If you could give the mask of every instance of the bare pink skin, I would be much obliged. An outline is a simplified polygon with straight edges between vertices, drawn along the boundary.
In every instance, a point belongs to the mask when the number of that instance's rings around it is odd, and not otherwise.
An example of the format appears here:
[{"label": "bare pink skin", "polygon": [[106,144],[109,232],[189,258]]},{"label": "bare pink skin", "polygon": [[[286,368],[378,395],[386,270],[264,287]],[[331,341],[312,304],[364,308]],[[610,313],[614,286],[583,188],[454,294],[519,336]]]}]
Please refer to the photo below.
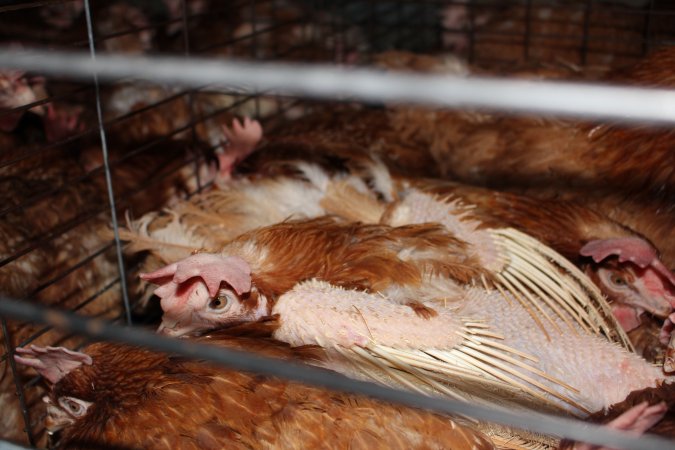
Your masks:
[{"label": "bare pink skin", "polygon": [[639,316],[640,311],[631,306],[623,305],[612,305],[612,311],[615,317],[621,326],[625,331],[629,331],[635,329],[641,325],[641,320]]},{"label": "bare pink skin", "polygon": [[[348,348],[355,345],[365,347],[371,342],[392,347],[414,349],[424,348],[443,349],[452,349],[463,341],[463,337],[453,331],[462,329],[463,323],[453,310],[440,307],[435,309],[437,315],[431,318],[423,318],[407,305],[362,291],[337,288],[323,281],[309,280],[298,284],[292,289],[278,298],[271,312],[280,317],[280,325],[273,335],[277,339],[295,346],[322,344],[328,342]],[[424,306],[437,307],[430,302]]]},{"label": "bare pink skin", "polygon": [[611,280],[603,280],[609,276],[599,269],[598,274],[608,289],[619,297],[627,299],[625,303],[615,305],[613,309],[614,313],[624,330],[629,331],[640,326],[640,315],[646,311],[658,317],[666,318],[671,313],[675,305],[675,276],[659,259],[655,249],[641,238],[617,238],[615,239],[595,240],[588,243],[580,250],[580,255],[592,257],[595,262],[599,263],[607,258],[618,255],[618,262],[634,265],[630,270],[635,278],[631,285],[613,286]]},{"label": "bare pink skin", "polygon": [[261,124],[256,120],[245,117],[242,125],[237,119],[233,120],[231,129],[226,125],[222,124],[222,130],[228,144],[224,152],[218,154],[220,169],[220,176],[226,180],[231,177],[231,173],[236,163],[246,158],[249,154],[253,152],[262,138],[263,133]]},{"label": "bare pink skin", "polygon": [[[607,424],[608,428],[628,432],[639,436],[648,430],[662,419],[667,410],[666,402],[662,402],[651,406],[645,401],[633,407],[618,417]],[[574,450],[614,450],[605,447],[582,443],[574,445]]]},{"label": "bare pink skin", "polygon": [[92,359],[86,354],[69,350],[63,347],[41,347],[32,345],[28,348],[16,348],[16,354],[14,357],[17,362],[36,369],[42,376],[52,383],[57,383],[70,372],[83,364],[92,365]]}]

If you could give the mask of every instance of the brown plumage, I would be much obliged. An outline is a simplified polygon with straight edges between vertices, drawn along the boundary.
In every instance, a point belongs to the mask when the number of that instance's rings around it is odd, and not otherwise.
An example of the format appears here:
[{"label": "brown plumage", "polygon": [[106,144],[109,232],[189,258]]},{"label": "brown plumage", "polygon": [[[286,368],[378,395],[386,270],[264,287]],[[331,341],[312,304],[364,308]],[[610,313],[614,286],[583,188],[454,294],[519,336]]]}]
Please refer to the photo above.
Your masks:
[{"label": "brown plumage", "polygon": [[[435,161],[426,167],[425,174],[452,178],[497,188],[521,191],[526,189],[530,195],[547,198],[562,195],[576,199],[645,235],[658,246],[663,243],[666,263],[672,267],[675,258],[667,234],[673,223],[672,196],[675,192],[675,154],[671,150],[675,140],[673,131],[666,128],[508,116],[480,113],[426,110],[411,108],[396,108],[391,110],[389,126],[381,128],[387,137],[397,131],[401,139]],[[652,87],[672,87],[674,82],[672,75],[675,53],[674,48],[665,48],[654,53],[632,68],[610,73],[602,81]],[[653,219],[659,223],[658,227],[651,224]]]},{"label": "brown plumage", "polygon": [[[3,259],[18,256],[0,267],[0,290],[3,294],[17,298],[29,297],[32,301],[74,310],[86,315],[97,315],[110,318],[117,316],[122,311],[119,293],[115,286],[102,290],[115,279],[115,253],[113,248],[105,249],[106,243],[97,236],[97,230],[107,226],[106,214],[98,215],[94,211],[107,203],[89,180],[74,182],[84,175],[72,153],[67,149],[43,150],[37,155],[3,167],[0,171],[3,210],[0,228],[1,235],[0,254]],[[0,363],[0,406],[5,412],[0,420],[0,432],[4,437],[24,441],[27,435],[22,431],[22,420],[13,378],[6,362]],[[37,324],[8,321],[12,347],[16,346],[44,327]],[[25,392],[35,418],[44,412],[39,400],[42,394],[39,388],[32,387]],[[42,345],[62,341],[67,334],[54,330],[48,330],[38,336],[34,342]],[[3,162],[19,159],[29,147],[3,149]],[[101,295],[94,301],[85,301],[101,290]],[[87,260],[99,250],[103,253]],[[72,339],[69,345],[77,345]]]},{"label": "brown plumage", "polygon": [[[395,227],[350,223],[326,217],[305,221],[292,221],[249,232],[236,239],[222,250],[222,254],[252,255],[246,247],[252,243],[257,246],[257,254],[265,254],[263,258],[251,261],[254,283],[265,293],[276,297],[300,281],[311,278],[318,278],[340,286],[374,290],[380,290],[393,283],[404,284],[419,284],[426,266],[434,272],[450,276],[465,284],[484,273],[478,264],[465,254],[465,243],[450,236],[440,224],[426,224]],[[413,250],[407,258],[399,255],[404,249]]]},{"label": "brown plumage", "polygon": [[586,242],[595,239],[605,239],[619,237],[634,237],[636,233],[597,212],[571,201],[542,201],[536,198],[441,180],[427,179],[412,179],[408,182],[413,186],[427,192],[450,198],[457,198],[467,205],[468,215],[484,223],[486,227],[508,226],[520,229],[541,241],[545,242],[572,262],[579,263],[585,258],[578,252]]},{"label": "brown plumage", "polygon": [[569,201],[581,204],[589,210],[593,210],[639,233],[655,245],[659,250],[661,259],[668,267],[675,268],[675,243],[671,237],[671,232],[675,225],[675,204],[672,199],[672,195],[664,193],[647,196],[640,193],[625,193],[617,191],[607,190],[601,187],[591,190],[580,187],[567,186],[559,189],[555,187],[547,188],[534,187],[530,188],[508,187],[509,190],[547,201]]},{"label": "brown plumage", "polygon": [[[415,289],[421,286],[425,276],[436,273],[464,284],[492,276],[474,258],[466,255],[464,242],[454,238],[439,224],[421,224],[396,227],[350,223],[330,216],[315,219],[284,222],[245,233],[215,253],[200,253],[180,260],[156,271],[140,275],[145,280],[162,286],[154,292],[162,299],[161,304],[165,313],[160,330],[173,336],[202,331],[238,322],[251,321],[270,315],[277,298],[302,281],[317,279],[341,287],[366,291],[383,291],[387,289]],[[429,317],[432,313],[418,304],[416,297],[404,296],[399,301],[407,304],[422,317]]]},{"label": "brown plumage", "polygon": [[[324,448],[327,444],[336,448],[418,448],[489,449],[493,447],[486,437],[447,418],[421,411],[389,405],[361,397],[332,392],[272,378],[233,371],[137,348],[108,343],[95,343],[84,348],[83,352],[91,356],[94,363],[76,368],[54,385],[50,398],[51,404],[62,405],[65,398],[71,403],[75,399],[92,402],[84,415],[62,431],[60,448],[80,449],[89,448],[198,449],[213,448]],[[316,351],[309,349],[292,349],[273,340],[220,333],[204,337],[200,342],[242,350],[251,351],[282,359],[316,359]]]},{"label": "brown plumage", "polygon": [[282,126],[272,130],[257,152],[241,166],[245,173],[256,172],[268,173],[269,167],[281,161],[288,161],[301,158],[307,161],[315,162],[328,171],[347,170],[357,174],[361,164],[377,159],[385,163],[392,172],[410,176],[417,175],[424,176],[436,163],[433,153],[425,146],[428,138],[414,134],[418,131],[411,128],[409,133],[397,125],[395,113],[385,108],[362,108],[351,105],[342,105],[332,108],[320,109],[297,120],[289,121]]}]

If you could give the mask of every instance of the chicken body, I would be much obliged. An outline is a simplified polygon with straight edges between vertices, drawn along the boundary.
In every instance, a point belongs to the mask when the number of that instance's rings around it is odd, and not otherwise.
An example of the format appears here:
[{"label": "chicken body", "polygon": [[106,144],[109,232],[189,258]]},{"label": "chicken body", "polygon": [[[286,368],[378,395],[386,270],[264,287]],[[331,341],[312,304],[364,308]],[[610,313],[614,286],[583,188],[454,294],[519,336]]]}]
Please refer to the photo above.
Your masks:
[{"label": "chicken body", "polygon": [[[556,317],[547,330],[550,336],[541,330],[524,307],[512,298],[505,298],[497,291],[487,291],[481,288],[466,288],[430,278],[421,290],[441,285],[445,287],[446,297],[425,303],[437,311],[438,315],[423,321],[413,318],[414,314],[398,312],[396,317],[389,317],[385,312],[399,307],[375,295],[340,289],[321,282],[310,282],[299,285],[280,298],[273,310],[278,315],[281,326],[274,334],[276,338],[298,345],[319,344],[323,342],[336,342],[346,347],[381,345],[400,350],[408,348],[432,348],[438,351],[461,347],[461,340],[450,338],[463,327],[456,318],[463,317],[484,324],[485,330],[499,336],[499,343],[536,358],[534,365],[543,371],[531,377],[552,390],[546,395],[560,409],[578,414],[596,411],[623,400],[633,390],[655,386],[663,380],[673,381],[673,377],[666,378],[660,370],[636,355],[621,349],[604,339],[575,327],[573,332],[564,322]],[[492,375],[509,376],[510,372],[494,363]],[[512,368],[520,376],[529,373],[525,367],[513,364]],[[541,305],[542,310],[550,317],[556,316],[547,306]],[[486,394],[474,391],[473,396],[480,398]],[[551,392],[569,399],[565,400],[551,396]],[[356,375],[362,377],[369,372],[365,371]],[[520,401],[513,397],[505,401]],[[426,333],[436,335],[432,340]]]},{"label": "chicken body", "polygon": [[[489,449],[494,447],[482,434],[467,428],[448,418],[420,411],[393,406],[360,397],[326,391],[281,380],[222,369],[201,363],[116,344],[96,343],[82,350],[91,357],[91,365],[84,364],[68,373],[53,386],[50,400],[52,415],[68,423],[62,434],[60,448],[198,449],[211,448],[324,448],[328,445],[339,448],[420,448]],[[211,335],[202,339],[204,343],[254,352],[283,359],[315,358],[311,350],[293,349],[269,339]],[[76,416],[67,405],[75,405],[78,411]]]},{"label": "chicken body", "polygon": [[[642,266],[628,255],[631,251],[647,250],[656,259],[657,252],[650,244],[633,231],[590,209],[576,203],[558,200],[542,201],[534,198],[437,180],[411,180],[407,183],[416,186],[405,193],[401,201],[390,206],[384,217],[385,221],[393,225],[422,222],[434,220],[444,223],[454,231],[468,226],[472,220],[476,224],[465,239],[470,242],[478,237],[481,228],[510,226],[519,229],[549,245],[575,264],[581,267],[612,303],[617,317],[627,332],[640,326],[641,316],[645,311],[663,320],[671,313],[675,302],[675,275],[668,271],[660,261],[654,262],[655,266]],[[618,242],[616,250],[624,254],[620,261],[612,257],[600,260],[588,257],[587,249],[605,242]],[[642,350],[648,353],[654,350],[643,342]],[[652,346],[661,347],[655,334]],[[434,217],[434,210],[438,211],[446,217]],[[459,218],[452,221],[453,215]]]},{"label": "chicken body", "polygon": [[[427,224],[393,228],[381,225],[367,225],[345,222],[336,218],[324,217],[310,220],[284,222],[245,233],[225,246],[218,254],[198,254],[148,274],[142,274],[143,279],[163,285],[155,292],[161,299],[165,315],[161,329],[168,333],[177,335],[208,329],[212,323],[222,323],[224,308],[231,308],[229,322],[254,320],[269,314],[276,299],[300,281],[317,278],[332,282],[339,286],[378,291],[397,285],[419,285],[422,281],[422,272],[427,270],[446,275],[465,283],[483,276],[490,276],[471,258],[466,256],[464,250],[466,244],[446,233],[441,225]],[[400,301],[425,315],[425,308],[412,296]],[[208,267],[219,268],[222,261],[226,263],[226,269],[211,272]],[[204,291],[202,283],[195,276],[202,276],[208,289]],[[224,289],[219,293],[221,281],[225,282]],[[185,301],[195,310],[186,310]],[[212,302],[209,297],[217,297]]]},{"label": "chicken body", "polygon": [[[375,380],[396,386],[469,397],[476,401],[504,403],[583,415],[621,401],[633,390],[656,386],[660,382],[673,379],[663,376],[661,370],[634,354],[621,349],[604,338],[557,317],[553,308],[541,303],[537,313],[546,324],[545,330],[533,319],[531,310],[508,294],[463,286],[443,277],[426,276],[423,284],[414,288],[391,288],[375,293],[337,287],[323,281],[310,281],[298,284],[277,299],[270,310],[250,314],[259,302],[246,297],[232,298],[229,291],[215,288],[202,281],[216,268],[207,268],[205,259],[199,263],[175,270],[174,281],[193,280],[183,284],[163,284],[157,291],[166,313],[161,331],[172,334],[208,329],[237,322],[254,321],[271,314],[279,317],[280,326],[273,336],[295,346],[322,345],[333,362],[331,366],[351,376]],[[421,306],[428,314],[424,316],[399,301],[407,296],[427,299]],[[240,281],[230,278],[231,289],[241,296]],[[207,303],[212,314],[206,318],[200,306]],[[167,274],[158,271],[150,277],[166,280]],[[468,368],[483,373],[482,381],[477,380]],[[453,389],[440,387],[445,380]],[[227,263],[212,261],[222,267]]]}]

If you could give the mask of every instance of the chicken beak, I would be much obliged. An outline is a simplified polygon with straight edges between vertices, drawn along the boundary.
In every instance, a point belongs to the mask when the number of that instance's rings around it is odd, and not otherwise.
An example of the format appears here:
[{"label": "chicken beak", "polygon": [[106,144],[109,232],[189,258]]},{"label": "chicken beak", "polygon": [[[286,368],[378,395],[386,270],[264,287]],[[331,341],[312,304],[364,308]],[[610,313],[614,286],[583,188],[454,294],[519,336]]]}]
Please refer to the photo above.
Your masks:
[{"label": "chicken beak", "polygon": [[74,423],[74,419],[59,407],[51,403],[49,403],[47,407],[47,412],[48,414],[45,420],[45,427],[47,432],[51,435]]},{"label": "chicken beak", "polygon": [[671,305],[669,301],[661,296],[657,295],[650,295],[648,296],[643,296],[640,301],[636,301],[635,306],[640,308],[654,315],[655,316],[663,319],[669,316],[673,310]]},{"label": "chicken beak", "polygon": [[157,333],[173,337],[181,337],[191,333],[191,332],[195,331],[197,327],[188,325],[181,325],[180,320],[174,320],[165,318],[162,322],[157,330]]}]

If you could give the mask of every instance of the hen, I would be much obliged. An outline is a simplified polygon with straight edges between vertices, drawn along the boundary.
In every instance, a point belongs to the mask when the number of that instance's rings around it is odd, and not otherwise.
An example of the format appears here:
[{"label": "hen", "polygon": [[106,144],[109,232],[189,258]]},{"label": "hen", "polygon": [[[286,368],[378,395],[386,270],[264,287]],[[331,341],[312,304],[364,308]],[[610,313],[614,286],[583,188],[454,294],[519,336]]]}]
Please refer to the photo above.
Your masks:
[{"label": "hen", "polygon": [[[394,228],[377,225],[361,225],[326,217],[302,221],[289,221],[248,232],[231,241],[216,254],[197,254],[149,274],[142,275],[143,279],[162,282],[174,279],[156,294],[164,298],[163,307],[176,313],[166,315],[163,326],[167,332],[180,335],[193,330],[198,323],[193,321],[191,312],[185,317],[181,304],[190,297],[203,298],[200,285],[190,282],[190,289],[181,290],[183,299],[174,304],[172,288],[189,281],[203,270],[210,271],[205,282],[210,296],[216,296],[222,279],[230,284],[237,302],[245,300],[246,306],[232,321],[248,321],[268,314],[276,299],[300,281],[313,278],[319,278],[341,286],[372,290],[383,290],[393,286],[418,285],[422,280],[422,268],[426,267],[466,283],[489,275],[471,258],[463,255],[464,243],[447,234],[440,225],[428,224]],[[219,320],[220,305],[207,303],[195,305],[200,311],[200,320]],[[423,313],[425,309],[415,298],[401,301]],[[222,262],[222,268],[211,274],[209,267],[219,267]]]},{"label": "hen", "polygon": [[[111,343],[95,343],[76,353],[62,348],[18,348],[21,355],[17,361],[37,368],[52,384],[47,425],[53,431],[62,428],[60,448],[133,448],[156,449],[255,448],[324,448],[328,445],[341,448],[425,448],[490,449],[494,446],[485,436],[462,425],[451,419],[426,412],[389,405],[361,397],[327,391],[281,380],[232,371],[168,355]],[[320,352],[311,348],[293,349],[267,338],[254,338],[220,333],[204,337],[199,341],[212,345],[257,352],[267,356],[285,359],[320,359]]]}]

